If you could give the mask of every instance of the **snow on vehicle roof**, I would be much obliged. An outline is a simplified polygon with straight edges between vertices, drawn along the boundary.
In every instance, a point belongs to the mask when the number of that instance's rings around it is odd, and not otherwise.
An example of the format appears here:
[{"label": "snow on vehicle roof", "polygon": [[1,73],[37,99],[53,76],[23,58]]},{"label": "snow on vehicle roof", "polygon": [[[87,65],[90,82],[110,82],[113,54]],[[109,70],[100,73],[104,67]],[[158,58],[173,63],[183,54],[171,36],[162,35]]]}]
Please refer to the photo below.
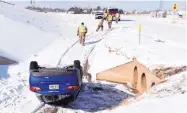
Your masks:
[{"label": "snow on vehicle roof", "polygon": [[112,9],[119,9],[114,7],[112,7],[114,8],[110,7],[106,9],[109,9],[107,10]]}]

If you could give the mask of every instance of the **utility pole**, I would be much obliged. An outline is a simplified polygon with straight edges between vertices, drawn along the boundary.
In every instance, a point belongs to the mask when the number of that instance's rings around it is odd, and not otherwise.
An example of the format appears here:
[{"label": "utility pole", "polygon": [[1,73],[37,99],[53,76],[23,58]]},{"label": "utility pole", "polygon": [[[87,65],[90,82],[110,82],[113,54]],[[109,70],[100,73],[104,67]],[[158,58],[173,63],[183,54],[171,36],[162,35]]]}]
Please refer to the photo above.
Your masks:
[{"label": "utility pole", "polygon": [[160,11],[162,11],[162,0],[160,0],[160,4],[159,5]]},{"label": "utility pole", "polygon": [[32,0],[30,2],[31,6],[34,6],[35,2],[36,1]]},{"label": "utility pole", "polygon": [[187,1],[185,1],[185,15],[186,13],[186,3]]},{"label": "utility pole", "polygon": [[30,0],[30,4],[32,7],[32,0]]}]

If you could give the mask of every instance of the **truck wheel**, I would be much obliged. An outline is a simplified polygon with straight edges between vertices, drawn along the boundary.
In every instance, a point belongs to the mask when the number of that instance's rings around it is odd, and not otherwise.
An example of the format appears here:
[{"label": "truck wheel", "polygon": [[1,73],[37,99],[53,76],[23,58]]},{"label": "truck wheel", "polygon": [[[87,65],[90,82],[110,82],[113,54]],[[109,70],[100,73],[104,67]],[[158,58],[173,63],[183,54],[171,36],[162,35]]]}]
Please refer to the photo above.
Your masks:
[{"label": "truck wheel", "polygon": [[30,71],[37,71],[39,67],[37,62],[35,61],[31,61],[30,64],[30,69],[29,67]]},{"label": "truck wheel", "polygon": [[74,68],[82,69],[81,68],[80,61],[79,60],[75,60],[74,63]]}]

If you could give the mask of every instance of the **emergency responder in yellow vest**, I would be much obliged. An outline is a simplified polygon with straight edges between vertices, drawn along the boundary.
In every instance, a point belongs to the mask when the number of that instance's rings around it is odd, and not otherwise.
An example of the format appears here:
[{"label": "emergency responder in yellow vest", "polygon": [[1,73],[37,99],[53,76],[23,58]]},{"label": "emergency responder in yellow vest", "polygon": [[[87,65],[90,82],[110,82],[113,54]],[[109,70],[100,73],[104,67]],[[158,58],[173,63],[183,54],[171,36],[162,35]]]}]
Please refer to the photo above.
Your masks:
[{"label": "emergency responder in yellow vest", "polygon": [[108,15],[107,17],[108,25],[109,29],[111,29],[113,17],[112,15]]},{"label": "emergency responder in yellow vest", "polygon": [[118,23],[120,16],[119,12],[118,14],[117,12],[115,16],[116,22],[117,23]]},{"label": "emergency responder in yellow vest", "polygon": [[80,44],[84,46],[85,44],[85,39],[87,31],[87,27],[85,26],[83,22],[82,22],[80,26],[78,28],[77,32],[77,36],[79,36],[79,40]]},{"label": "emergency responder in yellow vest", "polygon": [[99,20],[98,26],[96,30],[98,33],[98,31],[101,27],[102,32],[103,30],[103,26],[104,18],[100,19]]},{"label": "emergency responder in yellow vest", "polygon": [[108,15],[106,11],[104,14],[104,20],[106,20]]}]

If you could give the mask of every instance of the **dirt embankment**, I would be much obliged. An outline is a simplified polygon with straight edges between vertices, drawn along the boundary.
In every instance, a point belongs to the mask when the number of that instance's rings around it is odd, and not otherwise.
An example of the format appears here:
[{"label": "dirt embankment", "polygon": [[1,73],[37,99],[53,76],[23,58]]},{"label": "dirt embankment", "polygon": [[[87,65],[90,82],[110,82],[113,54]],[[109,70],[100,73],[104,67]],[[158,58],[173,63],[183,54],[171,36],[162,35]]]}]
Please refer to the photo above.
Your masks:
[{"label": "dirt embankment", "polygon": [[183,72],[187,70],[187,66],[181,66],[177,67],[158,67],[152,70],[152,71],[155,75],[161,79],[166,78],[164,77],[170,76]]},{"label": "dirt embankment", "polygon": [[4,57],[0,56],[0,65],[4,65],[17,64],[18,62]]}]

